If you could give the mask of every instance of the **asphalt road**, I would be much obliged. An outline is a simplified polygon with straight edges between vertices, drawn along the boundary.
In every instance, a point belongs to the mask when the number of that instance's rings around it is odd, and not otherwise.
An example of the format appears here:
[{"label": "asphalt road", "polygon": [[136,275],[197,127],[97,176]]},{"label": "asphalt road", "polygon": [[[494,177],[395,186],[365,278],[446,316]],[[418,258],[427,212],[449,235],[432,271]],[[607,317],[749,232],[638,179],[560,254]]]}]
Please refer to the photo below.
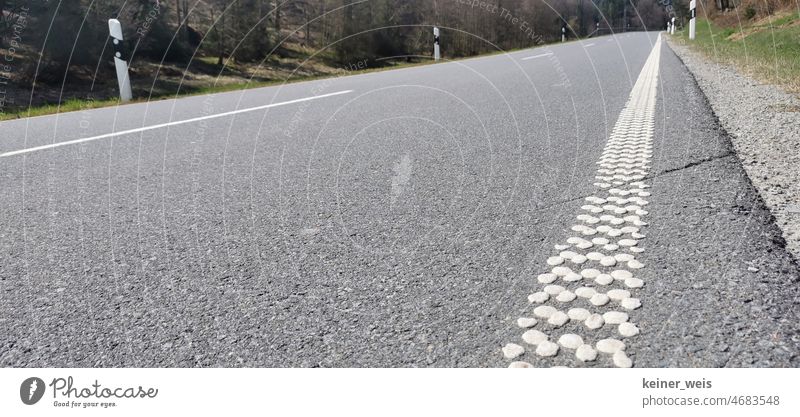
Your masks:
[{"label": "asphalt road", "polygon": [[[634,33],[467,60],[258,89],[0,122],[0,366],[82,367],[101,366],[387,366],[509,366],[500,348],[514,342],[526,349],[516,360],[539,366],[614,366],[613,355],[603,353],[584,363],[565,345],[549,358],[521,338],[520,317],[535,317],[527,296],[543,289],[536,276],[552,269],[547,263],[571,235],[586,198],[597,194],[598,163],[616,124],[627,102],[658,37],[656,32]],[[633,271],[645,286],[629,289],[642,305],[626,313],[640,334],[623,338],[611,322],[594,331],[574,320],[558,327],[542,320],[535,326],[556,343],[560,334],[577,334],[590,346],[607,337],[625,341],[625,354],[636,367],[800,366],[800,270],[785,248],[780,234],[688,71],[665,43],[657,56],[654,111],[644,114],[652,120],[652,153],[645,178],[648,211],[634,258],[645,266]],[[560,283],[573,290],[580,286],[610,289],[587,281]],[[614,301],[604,306],[583,305],[598,314],[616,309]]]}]

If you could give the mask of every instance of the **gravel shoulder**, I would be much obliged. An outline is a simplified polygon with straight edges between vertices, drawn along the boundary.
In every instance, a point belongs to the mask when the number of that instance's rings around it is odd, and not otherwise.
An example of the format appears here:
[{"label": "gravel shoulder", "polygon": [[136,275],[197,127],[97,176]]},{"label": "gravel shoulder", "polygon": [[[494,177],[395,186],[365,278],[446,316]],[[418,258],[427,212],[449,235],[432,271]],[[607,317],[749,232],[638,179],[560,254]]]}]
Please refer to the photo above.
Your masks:
[{"label": "gravel shoulder", "polygon": [[667,38],[668,44],[690,71],[707,98],[721,125],[730,135],[734,148],[754,186],[758,190],[782,231],[788,249],[796,259],[800,259],[800,100],[776,86],[762,83],[742,74],[732,67],[713,62],[674,39]]}]

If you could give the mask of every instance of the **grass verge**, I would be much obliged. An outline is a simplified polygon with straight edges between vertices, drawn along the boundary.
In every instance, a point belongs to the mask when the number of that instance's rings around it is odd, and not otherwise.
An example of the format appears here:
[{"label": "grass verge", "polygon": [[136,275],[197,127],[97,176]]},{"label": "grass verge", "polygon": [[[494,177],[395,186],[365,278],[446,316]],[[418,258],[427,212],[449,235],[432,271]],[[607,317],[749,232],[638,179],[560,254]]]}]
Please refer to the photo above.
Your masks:
[{"label": "grass verge", "polygon": [[753,24],[743,24],[735,28],[723,28],[706,19],[698,18],[695,40],[688,40],[688,26],[675,35],[680,41],[701,52],[715,61],[737,67],[745,73],[765,82],[782,86],[790,92],[800,93],[800,17],[796,13],[769,19],[763,19]]}]

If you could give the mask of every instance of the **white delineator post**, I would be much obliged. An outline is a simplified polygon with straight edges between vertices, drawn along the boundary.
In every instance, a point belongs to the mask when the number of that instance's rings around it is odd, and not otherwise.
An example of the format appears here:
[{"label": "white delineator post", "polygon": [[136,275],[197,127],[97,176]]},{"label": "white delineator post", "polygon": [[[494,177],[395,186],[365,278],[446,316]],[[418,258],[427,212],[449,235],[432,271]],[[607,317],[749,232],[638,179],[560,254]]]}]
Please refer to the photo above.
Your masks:
[{"label": "white delineator post", "polygon": [[126,58],[124,54],[124,49],[122,44],[123,36],[120,22],[116,19],[109,19],[108,23],[110,35],[112,37],[112,41],[114,52],[114,57],[117,76],[119,87],[121,101],[130,101],[132,98],[132,93]]},{"label": "white delineator post", "polygon": [[690,0],[690,10],[689,33],[689,39],[695,39],[696,29],[696,0]]},{"label": "white delineator post", "polygon": [[674,35],[675,33],[675,22],[676,18],[674,17],[672,17],[671,20],[671,34]]},{"label": "white delineator post", "polygon": [[440,60],[440,54],[439,35],[439,31],[438,27],[434,27],[433,29],[434,39],[434,60],[436,61]]},{"label": "white delineator post", "polygon": [[565,42],[565,35],[566,31],[564,26],[562,26],[561,30],[562,34],[561,39],[562,42]]}]

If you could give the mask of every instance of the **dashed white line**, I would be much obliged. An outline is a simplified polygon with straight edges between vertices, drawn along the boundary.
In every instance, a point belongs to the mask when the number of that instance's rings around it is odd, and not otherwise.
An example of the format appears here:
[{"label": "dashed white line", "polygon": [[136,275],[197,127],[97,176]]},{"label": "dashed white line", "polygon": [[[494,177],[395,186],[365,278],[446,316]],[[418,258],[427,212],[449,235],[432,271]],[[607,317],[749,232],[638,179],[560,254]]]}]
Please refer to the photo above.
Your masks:
[{"label": "dashed white line", "polygon": [[[581,222],[570,228],[577,234],[554,246],[558,253],[546,260],[548,270],[536,278],[542,290],[527,297],[533,308],[532,314],[540,319],[523,318],[518,321],[518,326],[527,329],[521,337],[523,343],[534,346],[532,355],[524,345],[509,343],[502,351],[510,360],[525,355],[544,357],[557,356],[566,351],[574,355],[578,362],[596,361],[598,352],[608,355],[615,367],[633,367],[633,360],[627,355],[624,339],[635,337],[643,330],[632,323],[630,314],[642,306],[635,293],[645,282],[636,276],[645,265],[634,257],[644,251],[639,242],[645,238],[640,227],[648,225],[641,219],[648,213],[643,207],[650,203],[643,198],[651,196],[644,181],[651,161],[661,41],[660,34],[621,113],[599,160],[594,195],[585,198],[586,202],[576,219]],[[616,337],[599,339],[603,327],[615,330]],[[530,363],[517,360],[512,367]],[[569,321],[582,325],[564,325]],[[554,283],[558,280],[564,281],[561,286]],[[575,334],[577,328],[583,334]]]},{"label": "dashed white line", "polygon": [[593,46],[596,44],[594,43],[590,43],[583,45],[584,48]]},{"label": "dashed white line", "polygon": [[0,158],[7,157],[60,147],[88,142],[129,134],[195,122],[234,115],[254,111],[314,100],[345,94],[352,92],[354,90],[344,90],[331,93],[264,105],[255,107],[237,110],[216,114],[165,123],[158,124],[132,129],[109,133],[96,136],[72,140],[7,152],[0,154]]},{"label": "dashed white line", "polygon": [[537,58],[545,57],[553,55],[553,53],[549,52],[547,53],[545,53],[531,56],[520,59],[523,60],[529,60]]}]

